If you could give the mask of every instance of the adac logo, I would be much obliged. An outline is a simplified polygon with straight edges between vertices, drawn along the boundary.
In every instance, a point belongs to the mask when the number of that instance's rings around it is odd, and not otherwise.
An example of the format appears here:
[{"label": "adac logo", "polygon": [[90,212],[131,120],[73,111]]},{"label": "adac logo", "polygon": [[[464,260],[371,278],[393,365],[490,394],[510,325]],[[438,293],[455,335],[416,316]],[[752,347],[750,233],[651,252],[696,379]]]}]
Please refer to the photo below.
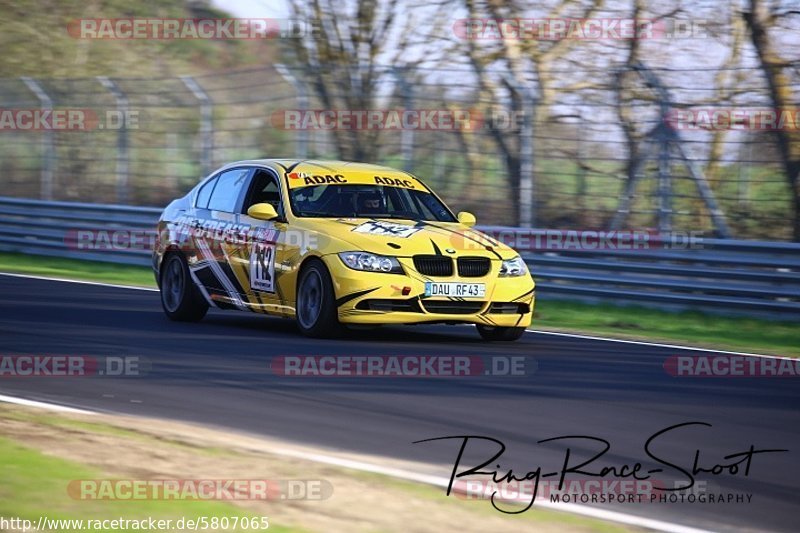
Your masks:
[{"label": "adac logo", "polygon": [[289,179],[303,179],[309,177],[308,173],[302,172],[293,172],[288,174]]}]

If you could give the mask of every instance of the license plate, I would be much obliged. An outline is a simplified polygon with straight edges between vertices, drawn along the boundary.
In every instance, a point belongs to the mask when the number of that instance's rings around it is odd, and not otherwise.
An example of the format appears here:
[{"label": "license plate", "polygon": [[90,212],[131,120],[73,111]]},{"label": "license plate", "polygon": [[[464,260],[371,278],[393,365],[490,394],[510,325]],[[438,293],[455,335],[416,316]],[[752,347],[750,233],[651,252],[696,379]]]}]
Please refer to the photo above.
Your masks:
[{"label": "license plate", "polygon": [[485,297],[485,284],[481,283],[436,282],[426,282],[425,287],[425,296],[436,297],[434,296],[447,297],[476,298],[481,298]]}]

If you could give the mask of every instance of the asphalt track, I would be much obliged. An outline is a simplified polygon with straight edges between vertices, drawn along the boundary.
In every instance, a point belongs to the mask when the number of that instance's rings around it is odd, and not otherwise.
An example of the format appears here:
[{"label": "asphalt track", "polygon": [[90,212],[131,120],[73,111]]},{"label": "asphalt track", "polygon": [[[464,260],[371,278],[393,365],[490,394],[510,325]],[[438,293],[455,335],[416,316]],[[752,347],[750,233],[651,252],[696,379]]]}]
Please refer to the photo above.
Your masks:
[{"label": "asphalt track", "polygon": [[[712,493],[752,493],[751,503],[651,503],[602,505],[607,509],[713,530],[797,530],[800,438],[800,378],[674,378],[662,368],[666,357],[684,352],[671,348],[528,333],[517,343],[482,343],[472,328],[448,326],[400,327],[360,332],[344,340],[322,341],[301,338],[289,321],[236,312],[213,311],[199,324],[171,323],[162,315],[157,292],[0,276],[0,354],[53,354],[144,357],[153,367],[143,378],[0,378],[0,393],[86,408],[200,422],[331,448],[418,461],[441,466],[431,473],[450,475],[444,465],[452,465],[460,443],[451,441],[411,444],[417,440],[450,435],[483,435],[502,440],[507,447],[501,466],[525,473],[539,466],[555,471],[563,463],[566,444],[536,444],[537,440],[566,435],[595,436],[609,440],[612,448],[593,465],[654,464],[642,450],[648,437],[667,426],[692,421],[711,423],[713,427],[687,427],[658,439],[658,454],[690,469],[697,449],[706,465],[724,463],[723,456],[755,448],[786,448],[790,452],[755,455],[749,475],[698,476]],[[272,374],[269,363],[277,356],[301,355],[442,355],[523,356],[534,371],[523,377],[483,376],[456,378],[291,378]],[[570,440],[574,463],[600,449],[594,443]],[[467,453],[463,465],[479,457]]]}]

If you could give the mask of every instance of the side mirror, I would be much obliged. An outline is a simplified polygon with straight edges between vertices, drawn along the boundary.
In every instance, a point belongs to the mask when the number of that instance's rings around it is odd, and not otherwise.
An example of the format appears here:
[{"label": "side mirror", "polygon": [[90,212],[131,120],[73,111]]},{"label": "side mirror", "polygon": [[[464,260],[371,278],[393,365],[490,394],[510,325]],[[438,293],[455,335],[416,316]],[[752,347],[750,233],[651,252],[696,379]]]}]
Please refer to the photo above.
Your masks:
[{"label": "side mirror", "polygon": [[477,222],[476,217],[472,213],[465,211],[461,211],[463,212],[459,212],[457,216],[458,222],[468,227],[474,226]]},{"label": "side mirror", "polygon": [[278,214],[273,206],[268,203],[258,203],[249,207],[247,211],[247,215],[255,219],[269,221],[278,218]]}]

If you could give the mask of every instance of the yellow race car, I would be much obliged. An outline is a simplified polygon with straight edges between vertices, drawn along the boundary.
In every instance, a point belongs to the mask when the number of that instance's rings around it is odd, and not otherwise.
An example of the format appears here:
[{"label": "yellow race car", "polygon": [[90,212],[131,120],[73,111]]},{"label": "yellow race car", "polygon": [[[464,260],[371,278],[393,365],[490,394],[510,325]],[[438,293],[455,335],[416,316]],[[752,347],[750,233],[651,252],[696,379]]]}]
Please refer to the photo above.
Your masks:
[{"label": "yellow race car", "polygon": [[295,319],[302,334],[314,337],[335,336],[346,325],[413,324],[423,323],[474,324],[485,340],[517,340],[531,323],[534,304],[534,282],[524,262],[513,249],[471,228],[476,218],[466,211],[455,215],[421,180],[405,172],[376,165],[331,161],[266,159],[235,162],[215,171],[184,196],[168,204],[161,217],[152,261],[164,311],[172,320],[199,321],[211,306],[270,314]]}]

